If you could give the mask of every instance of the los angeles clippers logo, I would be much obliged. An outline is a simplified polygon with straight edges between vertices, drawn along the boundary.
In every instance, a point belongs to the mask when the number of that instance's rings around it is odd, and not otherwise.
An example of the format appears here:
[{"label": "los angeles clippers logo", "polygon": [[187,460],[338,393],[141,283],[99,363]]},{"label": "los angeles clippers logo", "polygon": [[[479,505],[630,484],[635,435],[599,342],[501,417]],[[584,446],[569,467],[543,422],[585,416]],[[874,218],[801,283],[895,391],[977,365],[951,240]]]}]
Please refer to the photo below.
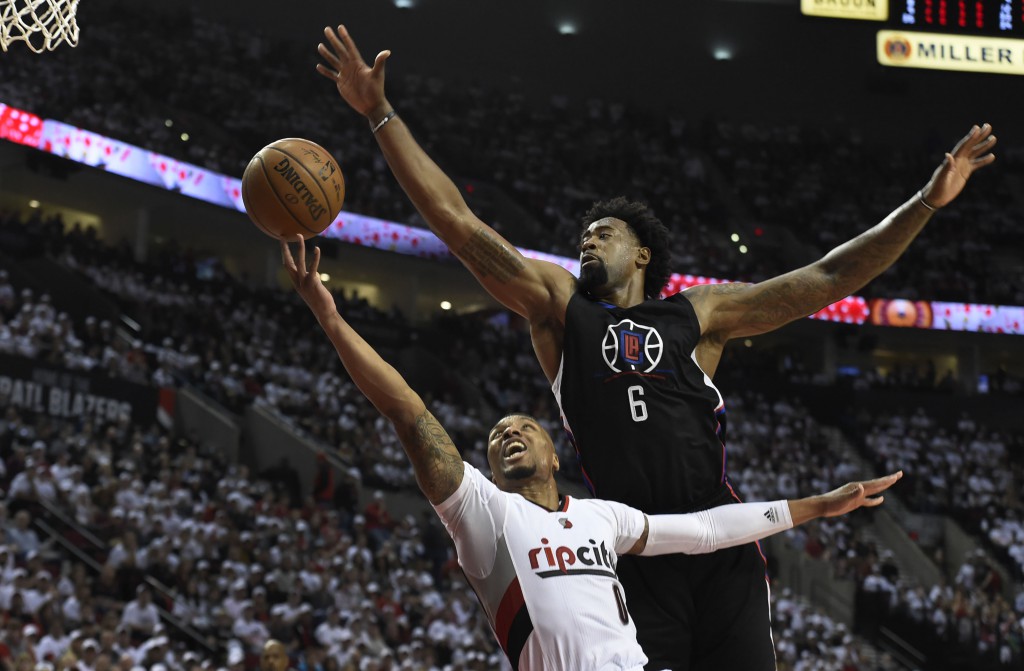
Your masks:
[{"label": "los angeles clippers logo", "polygon": [[614,372],[635,371],[647,373],[653,371],[660,361],[664,350],[663,339],[655,328],[638,324],[628,318],[608,327],[602,346],[602,352],[605,362]]}]

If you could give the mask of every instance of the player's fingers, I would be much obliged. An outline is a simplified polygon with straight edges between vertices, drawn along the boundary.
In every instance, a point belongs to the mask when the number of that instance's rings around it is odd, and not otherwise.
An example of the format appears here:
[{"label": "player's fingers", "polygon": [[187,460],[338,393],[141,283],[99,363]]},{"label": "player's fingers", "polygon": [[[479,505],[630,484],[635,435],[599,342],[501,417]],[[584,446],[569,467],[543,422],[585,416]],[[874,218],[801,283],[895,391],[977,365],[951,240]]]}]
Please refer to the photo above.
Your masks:
[{"label": "player's fingers", "polygon": [[286,239],[281,239],[280,243],[282,258],[282,263],[289,272],[293,271],[295,268],[295,264],[293,259]]},{"label": "player's fingers", "polygon": [[296,234],[296,241],[298,242],[297,261],[297,268],[300,277],[304,277],[307,271],[306,260],[305,243],[301,234]]},{"label": "player's fingers", "polygon": [[997,137],[994,135],[990,135],[983,141],[976,144],[970,153],[971,158],[975,158],[990,151],[994,147],[997,142]]},{"label": "player's fingers", "polygon": [[337,71],[328,68],[322,64],[319,63],[315,66],[318,73],[331,80],[337,82],[339,74]]},{"label": "player's fingers", "polygon": [[962,138],[954,147],[951,153],[955,154],[960,151],[962,147],[974,138],[980,131],[979,127],[976,125],[972,127],[969,133]]},{"label": "player's fingers", "polygon": [[341,70],[341,61],[335,54],[322,43],[319,43],[317,49],[318,53],[326,62],[331,67],[335,70]]},{"label": "player's fingers", "polygon": [[311,265],[310,269],[310,273],[315,276],[318,276],[318,267],[321,256],[320,249],[317,245],[313,250],[312,256],[313,256]]},{"label": "player's fingers", "polygon": [[884,502],[884,497],[882,496],[871,498],[865,498],[862,503],[863,507],[874,507],[880,505]]},{"label": "player's fingers", "polygon": [[374,74],[378,74],[384,70],[387,59],[391,56],[391,51],[389,50],[382,51],[376,56],[372,70]]},{"label": "player's fingers", "polygon": [[334,29],[330,27],[325,27],[324,33],[333,51],[338,58],[342,60],[347,60],[352,58],[352,56]]},{"label": "player's fingers", "polygon": [[973,170],[986,166],[990,164],[996,160],[996,156],[993,154],[987,154],[987,155],[971,160]]},{"label": "player's fingers", "polygon": [[355,44],[344,25],[339,25],[338,32],[340,39],[350,56],[359,60],[365,62]]},{"label": "player's fingers", "polygon": [[896,483],[902,476],[902,470],[895,473],[861,483],[863,486],[865,494],[869,496],[887,489]]}]

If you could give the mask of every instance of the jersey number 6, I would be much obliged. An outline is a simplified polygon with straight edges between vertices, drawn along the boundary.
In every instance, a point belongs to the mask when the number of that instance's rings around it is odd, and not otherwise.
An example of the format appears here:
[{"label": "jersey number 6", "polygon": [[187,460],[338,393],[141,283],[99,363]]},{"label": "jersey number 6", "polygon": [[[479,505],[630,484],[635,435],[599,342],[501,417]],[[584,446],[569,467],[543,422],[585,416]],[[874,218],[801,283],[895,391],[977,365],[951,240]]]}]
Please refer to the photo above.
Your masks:
[{"label": "jersey number 6", "polygon": [[627,395],[629,399],[630,411],[634,422],[640,422],[645,421],[648,417],[647,407],[645,403],[641,398],[644,394],[644,388],[638,384],[627,388]]}]

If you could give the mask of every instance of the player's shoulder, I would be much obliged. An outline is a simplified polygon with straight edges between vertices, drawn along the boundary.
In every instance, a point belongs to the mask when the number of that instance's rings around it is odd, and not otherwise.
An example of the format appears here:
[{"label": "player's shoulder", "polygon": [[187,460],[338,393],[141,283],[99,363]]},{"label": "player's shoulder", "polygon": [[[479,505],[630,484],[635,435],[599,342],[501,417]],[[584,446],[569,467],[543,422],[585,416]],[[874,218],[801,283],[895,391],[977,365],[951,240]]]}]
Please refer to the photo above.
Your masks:
[{"label": "player's shoulder", "polygon": [[569,504],[566,511],[571,513],[574,507],[579,510],[583,510],[597,514],[610,516],[618,518],[623,515],[642,514],[642,512],[626,504],[620,502],[599,498],[579,498],[569,497]]},{"label": "player's shoulder", "polygon": [[493,482],[471,463],[463,461],[463,478],[459,486],[450,496],[440,503],[434,506],[440,513],[453,508],[470,497],[478,498],[486,502],[492,499],[496,496],[504,494]]},{"label": "player's shoulder", "polygon": [[504,494],[494,483],[493,481],[475,466],[467,461],[463,461],[464,473],[464,480],[469,480],[472,487],[484,490],[490,493]]}]

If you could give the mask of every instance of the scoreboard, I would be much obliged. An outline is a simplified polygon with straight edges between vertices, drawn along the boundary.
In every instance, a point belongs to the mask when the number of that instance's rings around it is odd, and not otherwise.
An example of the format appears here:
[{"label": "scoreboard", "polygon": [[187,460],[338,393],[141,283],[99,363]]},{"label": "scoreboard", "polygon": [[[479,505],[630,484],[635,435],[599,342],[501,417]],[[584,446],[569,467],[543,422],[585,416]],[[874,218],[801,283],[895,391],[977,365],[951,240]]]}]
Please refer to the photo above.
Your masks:
[{"label": "scoreboard", "polygon": [[894,29],[900,29],[959,34],[1024,38],[1024,0],[892,0],[889,4],[890,9],[888,24]]},{"label": "scoreboard", "polygon": [[876,33],[876,51],[878,62],[884,66],[941,70],[1024,75],[1024,0],[801,0],[801,10],[804,15],[873,21],[883,25]]}]

